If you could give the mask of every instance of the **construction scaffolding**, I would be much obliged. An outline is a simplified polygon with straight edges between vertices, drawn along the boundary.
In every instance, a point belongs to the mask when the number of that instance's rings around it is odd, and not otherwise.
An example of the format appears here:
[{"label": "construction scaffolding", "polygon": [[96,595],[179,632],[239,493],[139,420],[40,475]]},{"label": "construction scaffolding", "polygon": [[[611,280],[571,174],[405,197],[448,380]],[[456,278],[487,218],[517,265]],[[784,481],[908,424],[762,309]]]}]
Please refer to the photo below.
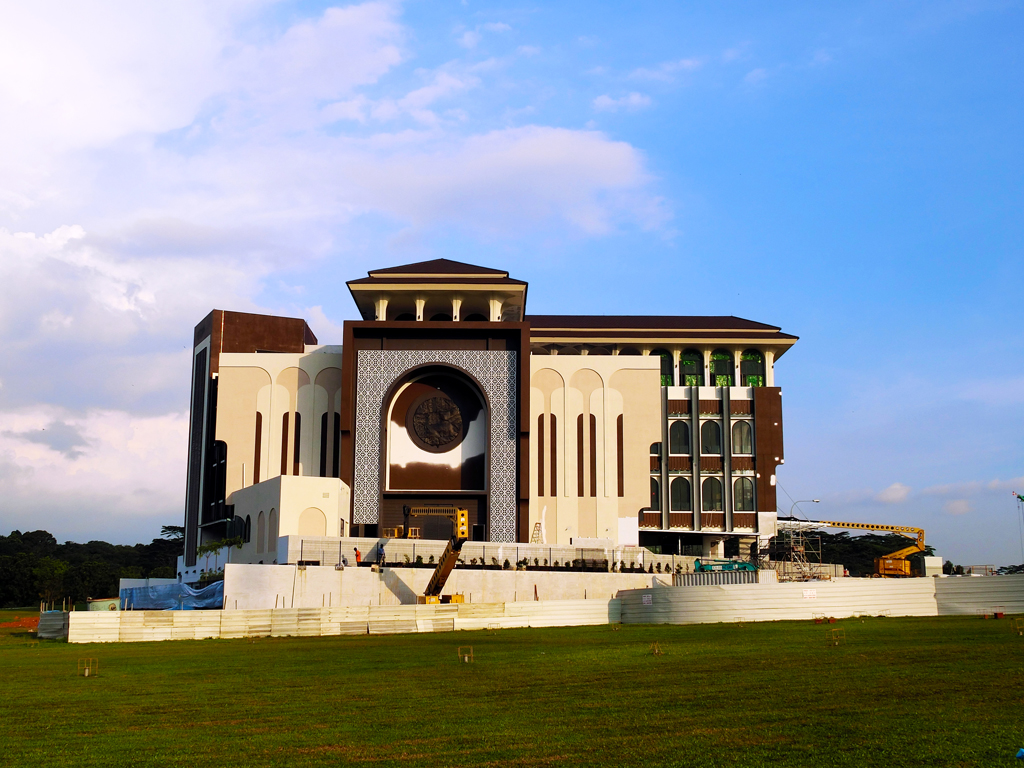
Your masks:
[{"label": "construction scaffolding", "polygon": [[779,581],[806,581],[828,579],[831,575],[822,568],[821,557],[821,535],[809,535],[800,527],[780,527],[778,534],[769,541],[766,557],[761,558],[761,567],[774,569],[777,573]]}]

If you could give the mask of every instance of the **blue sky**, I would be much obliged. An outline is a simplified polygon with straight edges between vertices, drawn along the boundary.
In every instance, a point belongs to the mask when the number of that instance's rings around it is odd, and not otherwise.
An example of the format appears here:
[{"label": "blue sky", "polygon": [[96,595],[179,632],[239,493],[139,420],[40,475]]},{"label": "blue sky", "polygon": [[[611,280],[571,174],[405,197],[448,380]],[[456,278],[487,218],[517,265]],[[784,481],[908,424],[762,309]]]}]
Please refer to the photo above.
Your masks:
[{"label": "blue sky", "polygon": [[151,8],[132,3],[14,4],[0,27],[0,281],[0,530],[46,527],[62,539],[146,540],[182,515],[190,328],[212,307],[305,316],[323,342],[340,340],[340,324],[355,314],[343,282],[377,267],[443,256],[507,269],[530,284],[529,312],[733,314],[778,325],[802,339],[776,366],[784,394],[787,448],[780,499],[822,498],[816,516],[923,526],[940,553],[963,564],[1024,561],[1012,490],[1024,491],[1024,365],[1021,310],[1024,115],[1021,4],[973,2],[694,4],[376,2],[348,5],[240,1]]}]

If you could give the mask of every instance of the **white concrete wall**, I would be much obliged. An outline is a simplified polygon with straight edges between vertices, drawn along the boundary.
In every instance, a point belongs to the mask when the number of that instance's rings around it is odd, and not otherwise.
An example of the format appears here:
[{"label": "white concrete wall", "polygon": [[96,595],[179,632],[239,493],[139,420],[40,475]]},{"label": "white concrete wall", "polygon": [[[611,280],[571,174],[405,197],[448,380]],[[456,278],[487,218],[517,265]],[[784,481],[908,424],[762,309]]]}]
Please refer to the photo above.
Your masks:
[{"label": "white concrete wall", "polygon": [[[415,604],[417,595],[422,594],[432,573],[430,568],[386,568],[379,572],[367,567],[349,567],[339,571],[332,566],[311,566],[307,567],[230,564],[225,568],[225,610]],[[445,585],[444,594],[463,594],[467,602],[482,603],[534,601],[535,595],[540,600],[612,599],[620,590],[650,587],[656,583],[670,583],[671,576],[588,572],[502,571],[455,569]]]}]

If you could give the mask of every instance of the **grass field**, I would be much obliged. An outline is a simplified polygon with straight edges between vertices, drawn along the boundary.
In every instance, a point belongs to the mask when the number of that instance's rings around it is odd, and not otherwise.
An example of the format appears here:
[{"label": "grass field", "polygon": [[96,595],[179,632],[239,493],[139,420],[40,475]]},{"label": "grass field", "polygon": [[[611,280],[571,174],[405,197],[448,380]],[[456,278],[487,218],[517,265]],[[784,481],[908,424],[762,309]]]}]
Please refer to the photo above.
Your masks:
[{"label": "grass field", "polygon": [[[1010,621],[950,618],[845,620],[846,645],[826,647],[822,626],[794,622],[739,625],[590,627],[367,637],[187,641],[81,646],[48,640],[31,647],[25,630],[0,630],[0,762],[7,766],[302,766],[325,765],[442,766],[567,765],[608,766],[989,766],[1022,764],[1013,757],[1024,744],[1024,639],[1011,632]],[[76,661],[84,656],[100,658],[99,678],[76,677]],[[456,646],[473,645],[475,663],[458,663]],[[0,611],[0,624],[22,614]],[[656,641],[664,654],[649,653]]]}]

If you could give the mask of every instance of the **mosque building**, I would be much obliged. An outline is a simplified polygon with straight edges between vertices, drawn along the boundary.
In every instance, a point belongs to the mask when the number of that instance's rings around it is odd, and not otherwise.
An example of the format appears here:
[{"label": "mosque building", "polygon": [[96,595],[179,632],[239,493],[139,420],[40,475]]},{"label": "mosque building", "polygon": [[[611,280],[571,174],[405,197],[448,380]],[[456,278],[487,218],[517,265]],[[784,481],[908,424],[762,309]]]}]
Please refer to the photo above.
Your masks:
[{"label": "mosque building", "polygon": [[[196,546],[241,535],[245,543],[236,562],[277,563],[279,537],[387,537],[402,526],[404,505],[456,505],[469,511],[472,541],[564,545],[600,541],[612,546],[646,545],[664,553],[716,555],[776,534],[776,467],[783,462],[781,392],[774,380],[774,364],[798,339],[770,325],[729,316],[629,316],[531,315],[526,312],[527,284],[502,270],[441,259],[372,271],[347,285],[362,319],[345,322],[341,344],[320,344],[305,320],[214,310],[195,327],[185,526],[185,568],[196,566]],[[447,538],[446,530],[423,526],[423,538]]]}]

